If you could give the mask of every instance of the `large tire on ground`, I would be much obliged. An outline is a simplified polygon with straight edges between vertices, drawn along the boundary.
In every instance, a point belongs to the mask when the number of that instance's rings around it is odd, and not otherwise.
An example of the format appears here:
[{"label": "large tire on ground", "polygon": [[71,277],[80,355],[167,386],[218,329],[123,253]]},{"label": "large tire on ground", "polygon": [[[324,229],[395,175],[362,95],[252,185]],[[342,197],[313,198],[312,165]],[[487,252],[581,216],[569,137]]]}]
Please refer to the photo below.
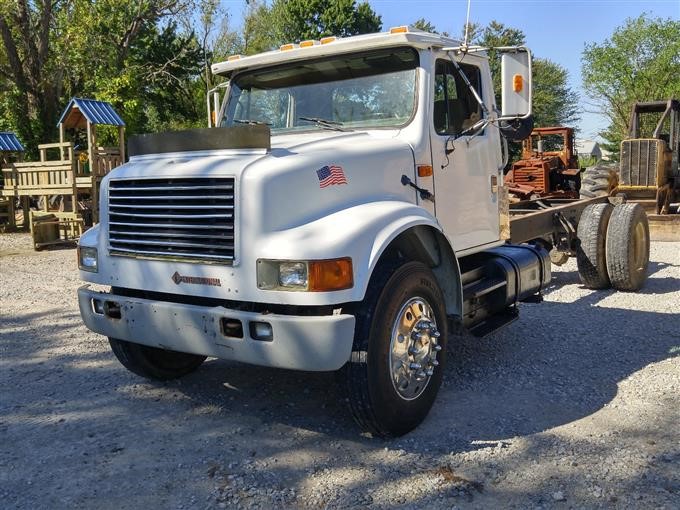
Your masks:
[{"label": "large tire on ground", "polygon": [[642,287],[647,277],[647,269],[649,260],[650,242],[648,218],[641,204],[625,203],[615,207],[612,213],[607,230],[606,253],[607,269],[613,288],[624,291],[637,291]]},{"label": "large tire on ground", "polygon": [[197,355],[161,349],[112,338],[108,339],[113,352],[122,365],[130,371],[138,375],[149,379],[164,380],[176,379],[194,371],[205,361],[206,357]]},{"label": "large tire on ground", "polygon": [[357,309],[354,343],[351,361],[344,366],[340,375],[353,416],[362,429],[376,436],[387,437],[400,436],[412,430],[422,422],[432,406],[441,383],[446,359],[447,333],[447,320],[443,294],[431,270],[421,262],[408,262],[396,268],[394,264],[381,264],[374,272],[365,298]]},{"label": "large tire on ground", "polygon": [[608,203],[601,204],[591,204],[584,209],[578,224],[577,235],[579,240],[576,251],[577,267],[581,281],[588,289],[603,289],[611,287],[607,270],[606,253],[606,243],[607,229],[614,206]]},{"label": "large tire on ground", "polygon": [[609,195],[618,184],[618,179],[615,165],[600,164],[586,169],[582,175],[580,189],[580,197],[583,199]]}]

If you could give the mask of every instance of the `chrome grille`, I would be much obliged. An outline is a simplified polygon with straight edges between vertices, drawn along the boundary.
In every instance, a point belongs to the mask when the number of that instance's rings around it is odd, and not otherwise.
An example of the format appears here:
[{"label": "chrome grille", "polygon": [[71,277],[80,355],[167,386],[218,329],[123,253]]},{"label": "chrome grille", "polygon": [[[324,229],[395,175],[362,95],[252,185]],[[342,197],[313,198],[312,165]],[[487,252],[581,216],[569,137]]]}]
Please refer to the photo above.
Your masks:
[{"label": "chrome grille", "polygon": [[191,261],[218,261],[229,264],[234,258],[234,178],[196,178],[192,179],[155,179],[111,180],[109,184],[109,217],[108,230],[110,251],[114,254],[131,256],[168,257],[185,259]]}]

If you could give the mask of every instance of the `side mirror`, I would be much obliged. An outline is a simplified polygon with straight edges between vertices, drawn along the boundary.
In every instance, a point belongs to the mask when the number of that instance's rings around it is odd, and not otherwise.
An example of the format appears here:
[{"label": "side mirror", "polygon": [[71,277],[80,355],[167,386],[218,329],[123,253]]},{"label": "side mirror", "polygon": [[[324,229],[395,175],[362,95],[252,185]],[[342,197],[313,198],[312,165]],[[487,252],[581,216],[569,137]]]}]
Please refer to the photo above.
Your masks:
[{"label": "side mirror", "polygon": [[501,58],[501,95],[502,99],[501,112],[501,118],[526,118],[532,114],[532,83],[531,54],[527,48],[519,47],[502,51]]}]

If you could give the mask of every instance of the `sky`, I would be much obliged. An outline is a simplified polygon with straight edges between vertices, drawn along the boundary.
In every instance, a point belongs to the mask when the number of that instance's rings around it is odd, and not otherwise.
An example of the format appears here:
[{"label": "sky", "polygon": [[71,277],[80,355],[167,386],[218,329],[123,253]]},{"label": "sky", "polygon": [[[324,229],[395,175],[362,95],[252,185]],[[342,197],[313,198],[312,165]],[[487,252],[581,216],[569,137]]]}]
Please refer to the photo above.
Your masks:
[{"label": "sky", "polygon": [[[569,85],[581,95],[582,117],[578,126],[579,138],[596,139],[597,133],[608,125],[601,115],[589,112],[588,99],[582,87],[581,74],[581,55],[586,43],[601,43],[630,17],[637,17],[645,11],[655,17],[680,19],[680,0],[471,0],[470,21],[485,25],[494,20],[511,27],[520,29],[526,34],[527,44],[535,56],[549,59],[565,67],[569,72]],[[466,18],[467,0],[368,0],[372,7],[382,18],[384,31],[394,26],[407,25],[422,17],[434,24],[437,30],[449,32],[453,37],[460,34]],[[242,11],[236,2],[226,2],[235,21],[241,22]]]}]

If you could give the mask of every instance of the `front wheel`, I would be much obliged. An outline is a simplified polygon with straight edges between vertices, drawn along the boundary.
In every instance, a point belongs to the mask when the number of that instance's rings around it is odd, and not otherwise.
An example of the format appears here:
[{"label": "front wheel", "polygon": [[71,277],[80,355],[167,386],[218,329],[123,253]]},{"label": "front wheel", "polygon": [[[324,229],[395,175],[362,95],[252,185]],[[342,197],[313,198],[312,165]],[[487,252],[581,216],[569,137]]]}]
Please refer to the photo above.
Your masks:
[{"label": "front wheel", "polygon": [[366,431],[381,437],[401,436],[422,423],[432,406],[441,383],[446,359],[447,327],[443,295],[430,268],[419,262],[408,262],[395,269],[387,264],[377,268],[369,286],[366,297],[358,308],[352,359],[343,369],[343,378],[351,411],[358,424]]},{"label": "front wheel", "polygon": [[157,348],[125,341],[113,338],[108,338],[111,348],[116,357],[125,368],[138,375],[149,379],[162,380],[176,379],[194,371],[205,361],[206,357],[202,356]]}]

